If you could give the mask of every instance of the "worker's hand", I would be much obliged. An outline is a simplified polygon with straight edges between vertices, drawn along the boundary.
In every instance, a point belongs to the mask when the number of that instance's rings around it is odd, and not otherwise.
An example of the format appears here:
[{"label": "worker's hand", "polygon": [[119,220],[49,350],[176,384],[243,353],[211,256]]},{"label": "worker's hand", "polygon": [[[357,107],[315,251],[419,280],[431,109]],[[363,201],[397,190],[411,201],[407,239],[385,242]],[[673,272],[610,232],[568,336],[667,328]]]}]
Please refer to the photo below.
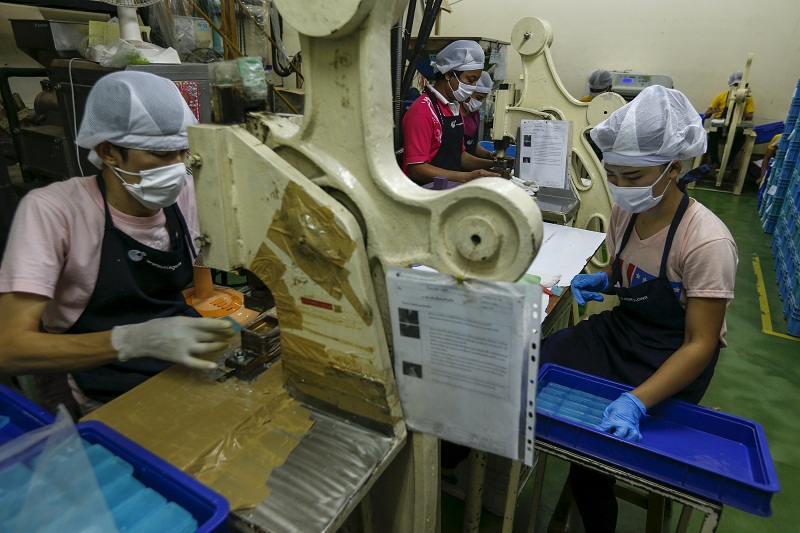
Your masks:
[{"label": "worker's hand", "polygon": [[472,181],[472,180],[485,177],[500,177],[501,175],[492,171],[483,169],[477,169],[479,170],[474,170],[468,173],[467,176],[466,182]]},{"label": "worker's hand", "polygon": [[603,301],[604,297],[600,293],[604,291],[608,288],[608,275],[604,272],[599,272],[592,274],[579,274],[574,277],[571,282],[571,287],[574,297],[578,304],[585,305],[587,300]]},{"label": "worker's hand", "polygon": [[639,421],[642,415],[646,414],[646,408],[642,403],[635,395],[625,392],[605,409],[601,422],[596,428],[602,431],[610,432],[617,437],[632,441],[640,441],[642,436],[639,430]]},{"label": "worker's hand", "polygon": [[118,355],[119,361],[126,361],[133,358],[152,357],[167,361],[178,363],[194,368],[212,370],[218,367],[215,363],[192,357],[192,355],[205,354],[219,351],[229,347],[225,340],[235,333],[230,321],[207,318],[177,317],[155,319],[142,323],[114,327],[111,332],[111,342]]}]

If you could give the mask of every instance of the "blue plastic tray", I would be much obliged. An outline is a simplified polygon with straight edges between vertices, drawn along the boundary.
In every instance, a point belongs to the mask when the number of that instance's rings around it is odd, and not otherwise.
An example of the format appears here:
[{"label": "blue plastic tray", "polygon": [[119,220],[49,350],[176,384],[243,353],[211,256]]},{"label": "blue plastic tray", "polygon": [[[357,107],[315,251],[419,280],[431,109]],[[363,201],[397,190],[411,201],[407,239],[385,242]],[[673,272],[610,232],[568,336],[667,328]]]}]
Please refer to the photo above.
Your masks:
[{"label": "blue plastic tray", "polygon": [[[738,417],[681,401],[668,400],[649,410],[640,423],[642,442],[631,442],[617,438],[579,421],[580,417],[573,420],[537,409],[536,434],[538,438],[579,451],[594,458],[656,480],[699,496],[761,516],[771,516],[770,502],[773,494],[779,490],[777,476],[762,427],[757,423]],[[547,363],[541,367],[537,387],[540,392],[550,383],[611,401],[633,388],[615,382]]]},{"label": "blue plastic tray", "polygon": [[196,533],[219,532],[228,532],[227,519],[229,511],[228,500],[162,459],[100,422],[88,421],[77,424],[78,431],[82,438],[92,444],[100,444],[134,467],[133,476],[146,486],[190,512],[198,522]]},{"label": "blue plastic tray", "polygon": [[0,385],[0,446],[27,432],[52,423],[55,417],[34,403],[5,386]]},{"label": "blue plastic tray", "polygon": [[[133,466],[133,477],[144,485],[192,514],[198,524],[197,533],[228,532],[227,519],[229,512],[229,504],[225,498],[165,461],[102,423],[94,421],[87,421],[76,425],[78,432],[83,439],[91,444],[100,444],[121,459]],[[52,423],[54,416],[7,387],[0,386],[0,418],[5,424],[0,429],[0,446],[5,443],[27,432]]]}]

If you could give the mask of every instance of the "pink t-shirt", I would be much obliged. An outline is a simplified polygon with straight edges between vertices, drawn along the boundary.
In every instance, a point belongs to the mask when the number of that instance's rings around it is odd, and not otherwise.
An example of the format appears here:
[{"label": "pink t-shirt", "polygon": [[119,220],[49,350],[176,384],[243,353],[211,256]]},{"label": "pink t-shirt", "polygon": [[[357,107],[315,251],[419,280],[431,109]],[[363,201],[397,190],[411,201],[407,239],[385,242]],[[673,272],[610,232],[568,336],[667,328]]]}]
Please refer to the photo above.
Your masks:
[{"label": "pink t-shirt", "polygon": [[[717,216],[697,201],[692,201],[677,229],[667,263],[667,277],[670,281],[681,305],[686,308],[688,298],[725,298],[730,303],[734,296],[735,275],[738,262],[738,250],[729,230]],[[622,287],[630,287],[651,279],[658,277],[662,255],[669,227],[642,241],[633,229],[629,241],[621,254]],[[629,221],[632,215],[614,204],[612,211],[610,227],[606,239],[608,249],[615,255]],[[724,322],[719,336],[722,346],[727,346],[725,339],[726,326]]]},{"label": "pink t-shirt", "polygon": [[[430,97],[427,93],[423,93],[410,107],[404,116],[402,123],[404,140],[403,163],[403,170],[407,175],[407,168],[409,164],[422,163],[431,163],[441,147],[442,127]],[[449,107],[437,99],[436,103],[444,117],[456,116]],[[462,151],[465,149],[462,141]]]},{"label": "pink t-shirt", "polygon": [[[15,292],[32,293],[50,298],[46,305],[42,320],[45,330],[52,333],[61,333],[73,325],[84,311],[94,290],[98,275],[105,224],[103,202],[95,177],[78,177],[30,191],[21,201],[14,218],[0,272],[0,293]],[[116,227],[143,244],[161,250],[169,249],[169,237],[166,228],[166,218],[162,210],[152,217],[138,217],[127,215],[109,206],[113,222]],[[193,239],[199,235],[199,229],[192,176],[187,175],[187,183],[177,201]]]},{"label": "pink t-shirt", "polygon": [[465,137],[473,137],[477,135],[479,127],[480,119],[480,111],[476,111],[471,113],[463,115],[464,127],[464,133]]}]

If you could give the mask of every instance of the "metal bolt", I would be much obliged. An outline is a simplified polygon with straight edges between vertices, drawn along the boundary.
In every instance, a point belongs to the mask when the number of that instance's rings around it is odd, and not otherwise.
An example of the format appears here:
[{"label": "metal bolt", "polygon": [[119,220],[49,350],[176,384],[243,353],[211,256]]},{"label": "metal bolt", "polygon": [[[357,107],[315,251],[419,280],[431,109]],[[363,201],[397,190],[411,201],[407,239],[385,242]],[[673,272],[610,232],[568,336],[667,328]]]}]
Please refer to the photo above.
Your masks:
[{"label": "metal bolt", "polygon": [[524,39],[526,40],[530,38],[532,34],[530,33],[532,32],[528,31],[524,33]]},{"label": "metal bolt", "polygon": [[202,166],[202,159],[200,155],[196,154],[192,154],[187,156],[185,163],[189,166],[194,167],[198,167]]},{"label": "metal bolt", "polygon": [[62,84],[61,83],[57,83],[55,86],[56,91],[57,90],[61,90],[62,86]]}]

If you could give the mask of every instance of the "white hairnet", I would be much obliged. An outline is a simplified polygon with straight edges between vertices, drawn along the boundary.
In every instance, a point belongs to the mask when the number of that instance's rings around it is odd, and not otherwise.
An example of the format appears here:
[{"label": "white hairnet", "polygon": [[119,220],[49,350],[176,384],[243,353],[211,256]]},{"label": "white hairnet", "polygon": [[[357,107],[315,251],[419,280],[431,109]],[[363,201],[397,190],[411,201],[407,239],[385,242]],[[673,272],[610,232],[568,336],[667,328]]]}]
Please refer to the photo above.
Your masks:
[{"label": "white hairnet", "polygon": [[474,92],[485,94],[489,94],[491,90],[493,83],[491,76],[488,72],[484,71],[481,75],[476,85],[476,88]]},{"label": "white hairnet", "polygon": [[729,75],[728,81],[728,85],[731,86],[735,84],[737,84],[741,82],[743,76],[743,72],[741,71],[735,71]]},{"label": "white hairnet", "polygon": [[468,40],[458,40],[449,44],[437,54],[435,61],[431,63],[435,71],[442,73],[446,73],[454,70],[459,71],[478,70],[482,70],[484,66],[485,56],[481,47],[477,42]]},{"label": "white hairnet", "polygon": [[173,81],[149,73],[133,71],[109,73],[96,82],[89,94],[76,142],[79,146],[90,149],[89,160],[98,167],[102,169],[102,161],[93,149],[105,140],[121,147],[133,149],[168,151],[188,149],[187,126],[198,123]]},{"label": "white hairnet", "polygon": [[588,79],[589,87],[591,90],[598,91],[606,89],[612,85],[612,76],[608,70],[594,70],[589,74]]},{"label": "white hairnet", "polygon": [[673,160],[684,160],[704,153],[706,149],[706,133],[698,113],[683,93],[657,85],[646,87],[634,100],[614,112],[610,117],[593,128],[590,135],[602,152],[604,162],[614,165],[629,166],[657,166]]}]

